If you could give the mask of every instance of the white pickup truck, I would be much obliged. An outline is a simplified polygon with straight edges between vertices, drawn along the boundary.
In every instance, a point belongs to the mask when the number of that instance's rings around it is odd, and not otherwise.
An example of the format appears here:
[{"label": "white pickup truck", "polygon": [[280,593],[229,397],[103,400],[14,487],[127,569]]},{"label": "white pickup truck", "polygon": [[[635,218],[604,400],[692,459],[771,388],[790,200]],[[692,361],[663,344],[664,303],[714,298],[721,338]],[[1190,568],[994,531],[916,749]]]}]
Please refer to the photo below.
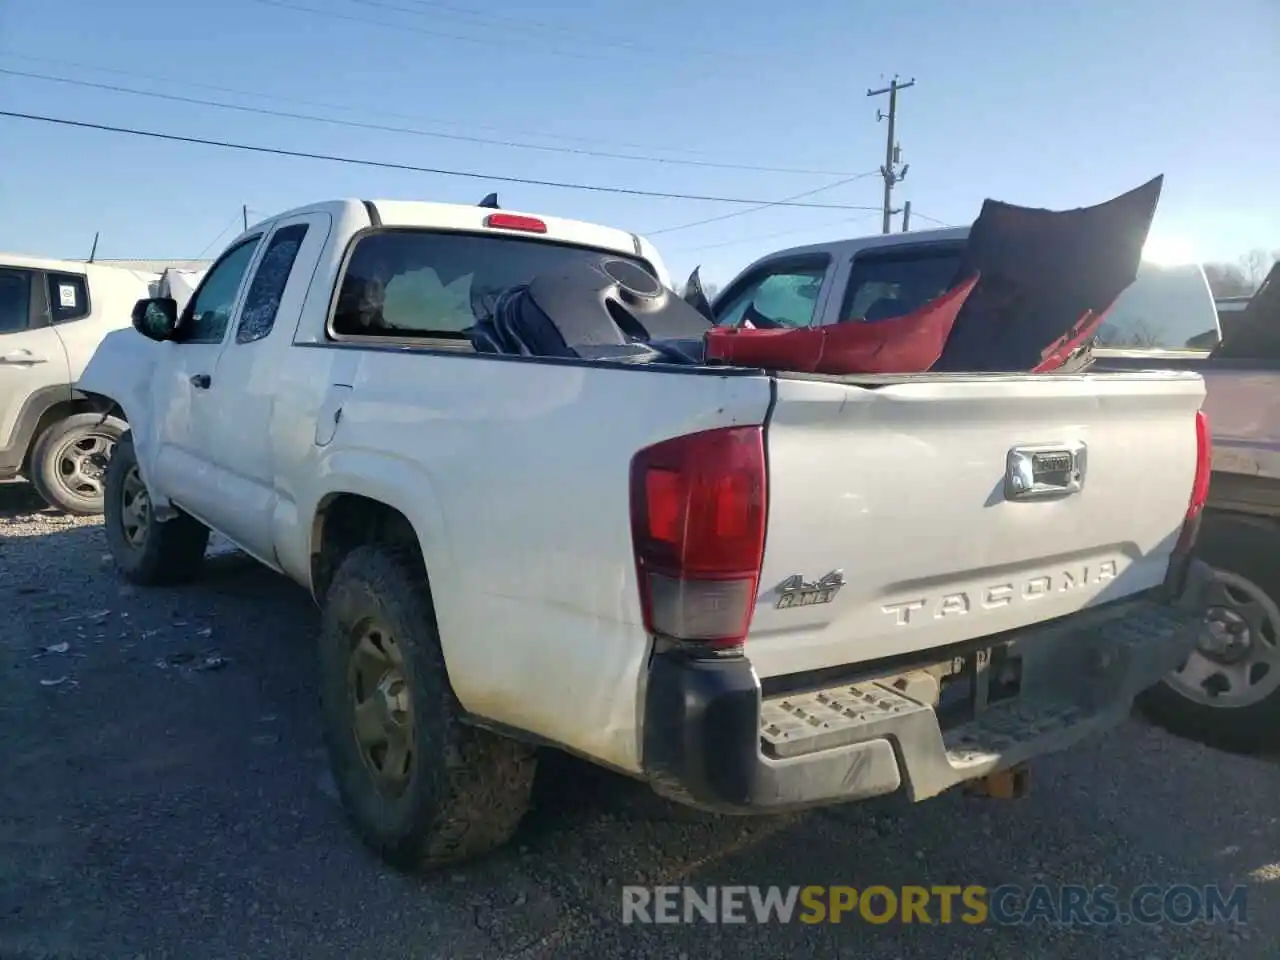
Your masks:
[{"label": "white pickup truck", "polygon": [[646,781],[666,797],[713,812],[764,813],[904,791],[914,801],[1001,772],[1120,724],[1137,695],[1185,657],[1196,642],[1202,568],[1188,558],[1209,473],[1202,380],[1193,374],[814,376],[729,367],[488,355],[474,351],[466,333],[484,296],[589,259],[629,261],[668,283],[655,249],[620,229],[483,208],[410,202],[332,201],[292,211],[252,227],[219,257],[184,310],[161,298],[139,303],[132,329],[106,339],[81,384],[119,403],[131,426],[107,468],[106,535],[119,571],[136,584],[176,583],[196,576],[211,528],[308,589],[323,609],[319,648],[323,722],[338,790],[361,837],[394,864],[436,864],[479,854],[508,840],[526,807],[539,745],[561,748]]}]

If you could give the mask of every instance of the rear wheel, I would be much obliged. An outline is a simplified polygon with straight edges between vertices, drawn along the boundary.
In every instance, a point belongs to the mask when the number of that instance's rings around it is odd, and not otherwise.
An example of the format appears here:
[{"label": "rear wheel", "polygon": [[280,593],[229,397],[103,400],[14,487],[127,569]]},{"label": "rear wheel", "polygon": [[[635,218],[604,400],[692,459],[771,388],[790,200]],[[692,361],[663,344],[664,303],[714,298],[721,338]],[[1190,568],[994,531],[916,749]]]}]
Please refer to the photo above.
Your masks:
[{"label": "rear wheel", "polygon": [[140,585],[171,585],[190,581],[198,574],[208,544],[209,529],[188,515],[181,513],[169,520],[161,522],[154,516],[149,492],[141,477],[131,433],[125,433],[116,447],[106,471],[104,506],[104,526],[109,549],[116,567],[127,580]]},{"label": "rear wheel", "polygon": [[504,844],[511,837],[528,807],[535,771],[535,751],[527,745],[463,723],[460,706],[450,686],[440,645],[425,571],[414,550],[365,545],[352,551],[342,563],[325,597],[320,648],[321,702],[325,735],[336,786],[347,813],[364,842],[387,861],[402,868],[441,865],[473,858]]},{"label": "rear wheel", "polygon": [[67,513],[84,517],[103,513],[105,471],[117,443],[128,427],[124,420],[95,413],[78,413],[55,422],[43,431],[32,448],[29,464],[29,478],[40,496],[49,504]]},{"label": "rear wheel", "polygon": [[1280,551],[1280,536],[1240,518],[1208,516],[1196,553],[1216,570],[1206,612],[1210,634],[1179,668],[1141,697],[1143,712],[1171,731],[1218,747],[1252,753],[1280,746]]}]

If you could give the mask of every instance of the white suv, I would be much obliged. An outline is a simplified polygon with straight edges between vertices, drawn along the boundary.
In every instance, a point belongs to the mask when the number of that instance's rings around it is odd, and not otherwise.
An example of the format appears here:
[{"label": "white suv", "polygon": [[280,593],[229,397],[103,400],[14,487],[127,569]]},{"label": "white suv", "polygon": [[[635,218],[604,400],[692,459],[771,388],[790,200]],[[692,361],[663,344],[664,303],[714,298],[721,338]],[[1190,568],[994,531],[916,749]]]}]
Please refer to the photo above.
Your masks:
[{"label": "white suv", "polygon": [[84,515],[102,512],[102,472],[116,442],[127,427],[112,403],[76,390],[74,385],[102,339],[111,331],[128,327],[134,302],[151,295],[160,275],[93,263],[42,259],[0,254],[0,481],[24,474],[48,503],[69,513]]}]

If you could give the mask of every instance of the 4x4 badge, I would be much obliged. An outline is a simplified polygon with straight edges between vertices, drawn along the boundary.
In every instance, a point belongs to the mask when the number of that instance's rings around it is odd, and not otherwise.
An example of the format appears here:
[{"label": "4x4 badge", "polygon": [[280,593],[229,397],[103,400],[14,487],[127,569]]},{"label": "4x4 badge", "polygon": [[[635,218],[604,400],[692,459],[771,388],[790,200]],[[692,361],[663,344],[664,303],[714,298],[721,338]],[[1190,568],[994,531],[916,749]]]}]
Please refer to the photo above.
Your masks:
[{"label": "4x4 badge", "polygon": [[805,581],[801,575],[791,575],[778,586],[779,597],[776,607],[780,609],[826,603],[830,603],[845,583],[843,571],[838,569],[830,572],[816,581]]}]

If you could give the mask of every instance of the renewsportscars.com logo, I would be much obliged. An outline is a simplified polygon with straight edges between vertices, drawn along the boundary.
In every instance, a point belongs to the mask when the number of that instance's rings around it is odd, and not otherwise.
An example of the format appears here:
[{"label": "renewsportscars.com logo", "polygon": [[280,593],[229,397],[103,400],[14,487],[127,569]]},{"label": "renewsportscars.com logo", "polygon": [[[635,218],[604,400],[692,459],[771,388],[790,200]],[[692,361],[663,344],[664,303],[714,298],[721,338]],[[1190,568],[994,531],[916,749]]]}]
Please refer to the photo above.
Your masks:
[{"label": "renewsportscars.com logo", "polygon": [[1115,886],[1048,885],[987,887],[978,885],[888,886],[731,886],[623,886],[622,891],[622,920],[623,924],[741,923],[836,923],[907,924],[1030,925],[1079,926],[1234,923],[1247,922],[1247,887],[1233,887],[1150,884],[1123,893]]}]

